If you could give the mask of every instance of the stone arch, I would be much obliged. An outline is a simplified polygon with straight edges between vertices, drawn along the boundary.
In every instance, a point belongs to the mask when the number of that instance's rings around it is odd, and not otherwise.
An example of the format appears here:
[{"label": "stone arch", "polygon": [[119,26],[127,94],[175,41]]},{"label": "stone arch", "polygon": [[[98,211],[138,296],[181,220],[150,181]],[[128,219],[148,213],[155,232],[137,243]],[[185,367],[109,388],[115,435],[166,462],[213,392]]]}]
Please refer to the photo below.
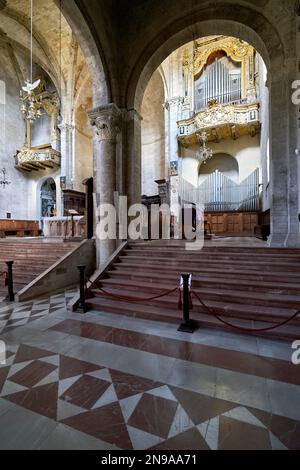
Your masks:
[{"label": "stone arch", "polygon": [[213,173],[217,170],[237,183],[239,182],[239,166],[238,162],[235,157],[225,152],[214,153],[212,160],[211,158],[206,164],[202,163],[199,167],[198,181],[201,182],[212,173]]},{"label": "stone arch", "polygon": [[73,31],[82,50],[92,77],[93,85],[93,107],[96,107],[110,103],[112,99],[112,92],[110,84],[109,76],[103,53],[98,51],[102,49],[99,44],[97,44],[88,25],[88,22],[77,5],[75,1],[65,0],[54,0]]},{"label": "stone arch", "polygon": [[223,35],[230,36],[245,40],[257,50],[263,58],[267,67],[269,74],[272,75],[273,71],[281,68],[287,55],[282,41],[277,31],[267,19],[256,11],[240,5],[228,4],[221,4],[213,6],[202,6],[195,13],[186,16],[168,26],[158,34],[152,42],[148,44],[136,64],[129,79],[126,96],[128,109],[134,108],[139,112],[144,91],[147,84],[152,74],[167,57],[175,50],[187,43],[201,37],[213,35]]}]

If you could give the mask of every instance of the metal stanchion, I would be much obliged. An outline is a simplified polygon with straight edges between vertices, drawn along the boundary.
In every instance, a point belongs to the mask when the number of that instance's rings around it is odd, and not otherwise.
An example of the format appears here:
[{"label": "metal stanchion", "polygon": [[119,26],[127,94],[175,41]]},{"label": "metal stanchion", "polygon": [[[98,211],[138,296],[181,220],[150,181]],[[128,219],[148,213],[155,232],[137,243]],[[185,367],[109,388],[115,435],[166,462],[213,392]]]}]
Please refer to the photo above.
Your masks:
[{"label": "metal stanchion", "polygon": [[13,282],[13,267],[14,261],[7,261],[6,264],[8,268],[7,275],[8,296],[7,298],[10,302],[14,302],[15,298]]},{"label": "metal stanchion", "polygon": [[178,329],[179,332],[193,333],[195,330],[195,326],[194,322],[190,319],[190,290],[191,274],[182,274],[181,276],[182,280],[182,284],[181,288],[183,293],[183,300],[182,304],[183,312],[183,321]]},{"label": "metal stanchion", "polygon": [[82,313],[86,313],[87,311],[87,306],[85,300],[85,272],[86,266],[78,266],[78,268],[80,275],[80,299],[77,309],[76,307],[76,311],[78,311]]}]

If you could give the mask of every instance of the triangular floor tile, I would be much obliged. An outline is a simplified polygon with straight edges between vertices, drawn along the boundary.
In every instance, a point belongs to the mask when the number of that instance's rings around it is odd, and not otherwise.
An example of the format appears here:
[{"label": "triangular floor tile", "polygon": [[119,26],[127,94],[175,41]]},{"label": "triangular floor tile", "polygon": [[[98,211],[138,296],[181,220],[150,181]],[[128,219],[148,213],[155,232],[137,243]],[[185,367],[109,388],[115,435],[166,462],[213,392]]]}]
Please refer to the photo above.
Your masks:
[{"label": "triangular floor tile", "polygon": [[57,421],[60,421],[77,415],[86,411],[82,408],[67,402],[63,400],[58,400],[57,409]]},{"label": "triangular floor tile", "polygon": [[126,424],[129,420],[132,414],[139,402],[142,396],[142,394],[137,394],[137,395],[129,397],[119,401],[119,404],[121,408],[124,418]]},{"label": "triangular floor tile", "polygon": [[272,450],[280,451],[281,450],[288,450],[286,446],[273,434],[270,431],[269,433]]},{"label": "triangular floor tile", "polygon": [[205,439],[211,450],[218,450],[219,432],[219,417],[217,417],[209,421],[198,426],[197,427],[199,431],[203,437]]},{"label": "triangular floor tile", "polygon": [[40,414],[54,420],[56,419],[57,413],[58,387],[58,383],[53,384],[49,384],[41,387],[36,387],[27,391],[19,392],[8,396],[4,398],[9,401],[25,408],[29,410]]},{"label": "triangular floor tile", "polygon": [[101,366],[87,362],[72,358],[64,356],[60,356],[60,377],[59,375],[60,380],[74,376],[88,373],[93,371],[102,369]]},{"label": "triangular floor tile", "polygon": [[0,396],[3,397],[27,390],[29,390],[25,387],[20,385],[13,382],[10,382],[8,379],[5,383],[1,393]]},{"label": "triangular floor tile", "polygon": [[11,377],[24,368],[31,364],[34,361],[26,361],[21,363],[15,364],[13,364],[10,369],[9,373],[8,378]]},{"label": "triangular floor tile", "polygon": [[61,422],[73,428],[102,440],[111,444],[113,444],[122,449],[132,450],[132,445],[122,414],[120,407],[118,403],[115,403],[72,417],[62,421]]},{"label": "triangular floor tile", "polygon": [[134,450],[145,450],[150,448],[162,442],[165,440],[159,437],[148,433],[130,426],[127,426],[127,428],[132,444]]},{"label": "triangular floor tile", "polygon": [[99,399],[95,404],[92,409],[96,409],[112,403],[115,402],[119,401],[118,400],[113,384],[112,383],[109,387]]},{"label": "triangular floor tile", "polygon": [[37,384],[36,385],[37,387],[40,386],[46,385],[52,383],[58,382],[59,380],[59,376],[58,369],[52,372],[46,377],[43,379]]},{"label": "triangular floor tile", "polygon": [[111,383],[112,383],[112,379],[110,373],[108,369],[104,369],[100,370],[88,373],[87,375],[89,375],[96,378],[107,381]]},{"label": "triangular floor tile", "polygon": [[46,362],[46,363],[54,365],[59,366],[60,360],[60,359],[59,355],[53,355],[55,356],[46,357],[48,358],[43,358],[42,362]]},{"label": "triangular floor tile", "polygon": [[167,385],[166,386],[160,387],[155,389],[148,392],[147,393],[155,396],[160,397],[177,402],[177,400]]},{"label": "triangular floor tile", "polygon": [[62,380],[59,381],[59,389],[58,394],[59,398],[61,396],[81,377],[82,377],[82,375],[78,375],[78,376],[73,377]]},{"label": "triangular floor tile", "polygon": [[181,406],[182,405],[178,405],[174,419],[170,429],[168,438],[171,438],[177,435],[185,432],[194,427],[194,424],[185,411]]},{"label": "triangular floor tile", "polygon": [[259,427],[266,428],[266,426],[260,421],[249,411],[246,408],[242,407],[238,407],[222,415],[225,416],[237,420],[235,421],[240,421],[246,423]]},{"label": "triangular floor tile", "polygon": [[16,355],[15,364],[30,360],[39,359],[45,357],[53,356],[53,352],[50,352],[45,350],[30,346],[25,345],[21,345]]}]

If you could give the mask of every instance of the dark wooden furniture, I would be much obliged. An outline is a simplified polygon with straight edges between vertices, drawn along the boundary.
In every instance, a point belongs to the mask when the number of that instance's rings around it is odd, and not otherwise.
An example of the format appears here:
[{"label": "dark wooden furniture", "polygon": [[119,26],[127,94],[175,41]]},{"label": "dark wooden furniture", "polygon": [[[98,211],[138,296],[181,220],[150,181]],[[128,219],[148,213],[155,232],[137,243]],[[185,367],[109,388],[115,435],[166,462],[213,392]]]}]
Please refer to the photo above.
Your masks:
[{"label": "dark wooden furniture", "polygon": [[25,236],[35,237],[39,235],[39,224],[37,221],[23,220],[0,219],[0,238],[4,238],[8,236],[26,237]]},{"label": "dark wooden furniture", "polygon": [[86,194],[82,192],[71,190],[63,190],[64,215],[68,217],[70,209],[71,210],[75,210],[78,214],[79,215],[85,215],[86,198]]}]

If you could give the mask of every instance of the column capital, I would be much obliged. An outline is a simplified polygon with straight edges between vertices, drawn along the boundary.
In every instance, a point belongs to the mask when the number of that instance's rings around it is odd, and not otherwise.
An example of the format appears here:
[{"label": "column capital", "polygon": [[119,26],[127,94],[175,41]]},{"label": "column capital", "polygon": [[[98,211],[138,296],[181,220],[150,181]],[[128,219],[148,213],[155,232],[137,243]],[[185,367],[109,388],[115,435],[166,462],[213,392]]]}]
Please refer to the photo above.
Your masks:
[{"label": "column capital", "polygon": [[177,96],[178,97],[173,97],[167,100],[164,104],[165,109],[170,109],[170,107],[174,106],[178,106],[183,103],[184,99],[183,97]]},{"label": "column capital", "polygon": [[120,131],[121,125],[121,117],[122,113],[120,109],[113,103],[107,105],[95,108],[87,112],[89,116],[91,125],[95,127],[96,133],[100,141],[108,141],[113,143],[116,142],[117,135]]}]

